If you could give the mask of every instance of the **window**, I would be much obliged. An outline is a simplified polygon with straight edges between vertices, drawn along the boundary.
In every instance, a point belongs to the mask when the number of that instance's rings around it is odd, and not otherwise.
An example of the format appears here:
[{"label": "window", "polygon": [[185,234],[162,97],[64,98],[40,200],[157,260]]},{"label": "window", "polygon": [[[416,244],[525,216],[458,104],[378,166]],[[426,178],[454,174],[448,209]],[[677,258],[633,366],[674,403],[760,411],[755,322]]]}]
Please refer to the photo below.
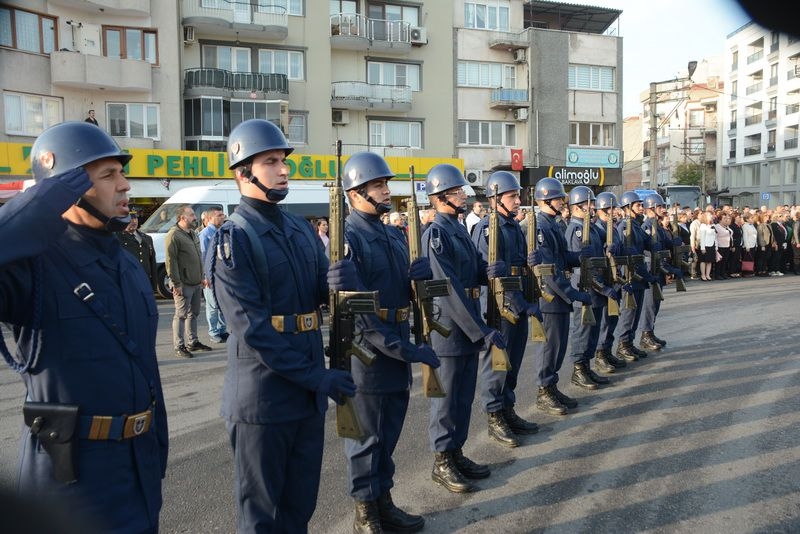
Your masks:
[{"label": "window", "polygon": [[159,108],[157,104],[136,104],[115,103],[107,105],[108,131],[113,136],[119,137],[159,139]]},{"label": "window", "polygon": [[500,88],[500,87],[512,89],[516,88],[516,67],[510,64],[488,63],[483,63],[467,61],[459,61],[457,67],[457,82],[459,86],[473,87]]},{"label": "window", "polygon": [[341,13],[352,14],[357,14],[357,4],[356,0],[329,0],[329,14],[333,15]]},{"label": "window", "polygon": [[508,123],[493,121],[459,121],[458,128],[458,144],[463,145],[492,146],[513,146],[516,144],[515,133],[516,125],[513,123]]},{"label": "window", "polygon": [[464,27],[468,28],[509,31],[510,25],[510,9],[508,1],[496,1],[476,2],[465,2],[464,7]]},{"label": "window", "polygon": [[6,46],[29,52],[48,54],[56,49],[56,18],[7,7],[0,7],[0,46]]},{"label": "window", "polygon": [[594,123],[570,122],[570,144],[584,146],[600,146],[613,147],[615,144],[615,138],[614,133],[615,129],[615,125],[610,123]]},{"label": "window", "polygon": [[615,69],[611,67],[584,65],[570,65],[568,71],[568,89],[575,89],[610,91],[615,91]]},{"label": "window", "polygon": [[367,82],[371,84],[410,86],[413,91],[420,91],[420,66],[416,64],[391,63],[371,61],[367,63]]},{"label": "window", "polygon": [[260,49],[258,52],[258,72],[266,74],[286,74],[289,80],[304,80],[304,57],[302,52],[296,51],[280,50]]},{"label": "window", "polygon": [[738,54],[738,50],[732,52],[731,71],[737,71],[738,69],[738,59],[739,55]]},{"label": "window", "polygon": [[[304,16],[303,7],[303,0],[272,0],[268,3],[278,7],[282,7],[286,10],[289,15],[296,16]],[[263,3],[268,4],[267,2],[259,2],[259,5]]]},{"label": "window", "polygon": [[11,135],[18,135],[37,136],[46,128],[63,121],[63,99],[44,96],[5,92],[4,97],[5,133]]},{"label": "window", "polygon": [[252,72],[251,67],[251,49],[243,47],[217,46],[204,45],[202,51],[202,56],[203,67],[208,68],[214,68],[236,72]]},{"label": "window", "polygon": [[370,3],[367,7],[367,16],[371,19],[379,19],[383,20],[408,22],[412,26],[419,26],[419,8],[416,6],[408,6],[392,4],[384,4]]},{"label": "window", "polygon": [[154,64],[158,64],[157,41],[157,32],[153,30],[134,28],[103,26],[104,56],[111,58],[121,58],[141,60]]},{"label": "window", "polygon": [[422,122],[417,122],[370,120],[369,125],[370,146],[377,147],[417,148],[418,149],[422,148]]},{"label": "window", "polygon": [[702,128],[704,125],[704,120],[705,114],[704,110],[701,109],[697,110],[689,110],[689,126],[692,128]]},{"label": "window", "polygon": [[185,148],[191,150],[202,150],[225,151],[226,139],[232,129],[243,121],[256,118],[269,120],[280,126],[281,101],[251,100],[231,100],[218,97],[199,97],[184,100],[184,124]]},{"label": "window", "polygon": [[287,139],[291,145],[307,144],[307,118],[306,114],[294,113],[289,113],[289,123],[287,135]]},{"label": "window", "polygon": [[702,156],[705,152],[705,145],[704,141],[702,137],[688,138],[688,146],[689,154]]}]

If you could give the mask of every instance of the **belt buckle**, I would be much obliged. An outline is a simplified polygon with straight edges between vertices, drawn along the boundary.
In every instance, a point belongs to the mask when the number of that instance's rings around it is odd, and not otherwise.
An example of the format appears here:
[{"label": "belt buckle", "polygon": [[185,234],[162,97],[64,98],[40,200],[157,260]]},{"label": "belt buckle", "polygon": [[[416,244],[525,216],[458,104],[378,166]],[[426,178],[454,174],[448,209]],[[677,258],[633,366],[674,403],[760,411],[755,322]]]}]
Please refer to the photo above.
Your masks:
[{"label": "belt buckle", "polygon": [[312,312],[307,314],[298,314],[296,317],[296,331],[297,333],[310,331],[315,330],[316,322],[316,312]]},{"label": "belt buckle", "polygon": [[123,438],[130,438],[138,436],[148,431],[149,430],[151,413],[150,411],[144,412],[127,417],[124,425]]},{"label": "belt buckle", "polygon": [[285,332],[284,321],[284,316],[279,316],[273,315],[271,318],[271,322],[273,327],[277,331],[281,333]]},{"label": "belt buckle", "polygon": [[397,322],[400,322],[405,321],[409,319],[409,309],[407,306],[406,308],[402,308],[397,310],[396,316]]}]

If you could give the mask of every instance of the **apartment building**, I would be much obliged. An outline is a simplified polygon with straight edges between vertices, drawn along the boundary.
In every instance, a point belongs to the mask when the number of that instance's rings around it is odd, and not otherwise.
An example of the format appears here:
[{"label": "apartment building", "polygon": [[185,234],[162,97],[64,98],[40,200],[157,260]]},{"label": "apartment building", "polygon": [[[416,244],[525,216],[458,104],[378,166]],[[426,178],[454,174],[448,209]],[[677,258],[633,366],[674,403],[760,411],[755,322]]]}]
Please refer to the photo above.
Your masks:
[{"label": "apartment building", "polygon": [[65,120],[81,120],[94,108],[101,125],[135,156],[128,169],[134,199],[147,210],[181,187],[229,179],[224,151],[230,129],[250,117],[266,118],[281,126],[296,149],[289,160],[292,180],[327,181],[336,174],[335,142],[341,139],[344,155],[368,149],[386,156],[399,177],[393,183],[397,204],[411,193],[407,172],[412,163],[421,179],[432,165],[445,161],[463,168],[478,195],[491,171],[505,169],[518,173],[524,185],[532,185],[543,176],[555,176],[569,186],[585,183],[598,189],[621,184],[621,118],[622,38],[610,34],[621,12],[613,9],[529,0],[425,1],[330,0],[327,4],[302,0],[259,2],[219,0],[133,0],[122,2],[107,0],[9,1],[0,5],[0,74],[4,78],[1,145],[0,179],[6,181],[27,176],[27,149],[43,127]]}]

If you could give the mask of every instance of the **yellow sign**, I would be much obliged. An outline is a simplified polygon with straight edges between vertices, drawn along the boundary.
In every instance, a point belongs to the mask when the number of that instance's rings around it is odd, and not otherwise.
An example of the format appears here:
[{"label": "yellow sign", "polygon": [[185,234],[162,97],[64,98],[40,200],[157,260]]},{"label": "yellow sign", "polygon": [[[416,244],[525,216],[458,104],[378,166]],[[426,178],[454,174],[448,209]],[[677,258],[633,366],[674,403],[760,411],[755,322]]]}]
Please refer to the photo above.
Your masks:
[{"label": "yellow sign", "polygon": [[[126,168],[127,175],[132,178],[207,179],[216,180],[230,178],[232,174],[227,167],[227,155],[223,152],[211,152],[145,149],[131,149],[126,151],[134,156]],[[288,159],[290,178],[308,180],[330,180],[336,176],[336,157],[332,155],[313,155],[293,153]],[[0,178],[8,177],[17,179],[31,177],[30,154],[31,145],[19,143],[0,143]],[[414,165],[417,178],[424,178],[430,168],[439,163],[450,163],[463,171],[463,160],[456,158],[387,157],[386,161],[397,174],[398,179],[408,179],[408,170],[410,165]],[[343,155],[343,163],[348,159]]]}]

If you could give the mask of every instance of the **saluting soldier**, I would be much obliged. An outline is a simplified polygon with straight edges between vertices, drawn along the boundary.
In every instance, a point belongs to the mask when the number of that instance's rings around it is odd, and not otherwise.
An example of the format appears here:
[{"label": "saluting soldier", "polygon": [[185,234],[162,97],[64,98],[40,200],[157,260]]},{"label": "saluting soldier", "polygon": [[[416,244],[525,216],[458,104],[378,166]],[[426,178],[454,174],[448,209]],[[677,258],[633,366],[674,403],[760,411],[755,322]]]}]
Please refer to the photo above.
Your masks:
[{"label": "saluting soldier", "polygon": [[463,448],[467,440],[471,414],[476,388],[479,352],[485,342],[505,349],[505,343],[500,333],[486,325],[482,317],[480,305],[480,285],[486,285],[487,277],[504,276],[506,269],[505,264],[499,261],[488,266],[476,249],[465,227],[458,222],[458,215],[466,212],[466,194],[463,188],[468,185],[459,169],[449,164],[440,164],[431,168],[427,176],[426,191],[437,213],[433,221],[422,237],[422,252],[429,257],[434,279],[450,278],[451,290],[448,297],[436,297],[441,314],[439,322],[452,331],[447,338],[434,331],[431,336],[432,345],[441,362],[440,376],[446,397],[431,399],[429,434],[432,450],[436,453],[431,479],[454,493],[464,493],[478,489],[468,480],[485,478],[491,475],[488,466],[476,463],[463,454]]},{"label": "saluting soldier", "polygon": [[167,465],[168,441],[167,419],[155,349],[158,315],[151,284],[138,260],[123,250],[113,233],[125,229],[129,222],[129,183],[122,169],[131,159],[106,132],[87,122],[63,122],[43,131],[31,147],[31,163],[35,185],[0,208],[0,322],[13,325],[17,352],[13,359],[0,335],[0,347],[7,362],[20,374],[26,389],[17,487],[26,498],[59,499],[74,515],[94,522],[98,532],[125,532],[158,533],[163,481]]}]

